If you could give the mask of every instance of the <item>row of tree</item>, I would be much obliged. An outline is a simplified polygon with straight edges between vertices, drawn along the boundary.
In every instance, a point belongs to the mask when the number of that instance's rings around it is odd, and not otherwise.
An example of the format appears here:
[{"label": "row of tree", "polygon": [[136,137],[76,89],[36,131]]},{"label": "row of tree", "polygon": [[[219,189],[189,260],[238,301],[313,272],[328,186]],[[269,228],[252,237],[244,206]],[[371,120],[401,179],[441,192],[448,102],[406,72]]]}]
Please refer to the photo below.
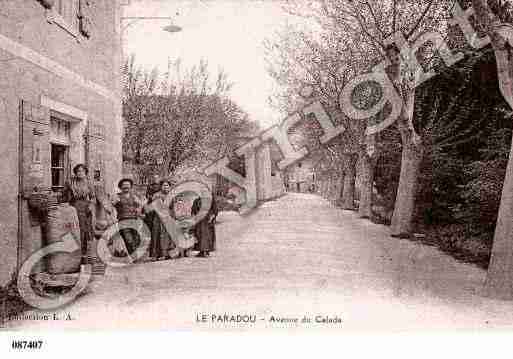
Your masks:
[{"label": "row of tree", "polygon": [[[336,123],[344,124],[345,133],[323,148],[316,147],[324,156],[323,171],[342,171],[343,206],[350,210],[354,205],[354,183],[358,171],[360,185],[359,210],[361,217],[371,217],[374,188],[392,200],[391,235],[400,237],[412,235],[419,215],[437,220],[450,212],[455,220],[473,204],[482,205],[483,191],[502,194],[499,211],[493,204],[477,210],[496,212],[486,220],[497,222],[486,287],[490,295],[513,298],[513,167],[511,154],[507,171],[501,171],[511,147],[511,109],[513,105],[513,37],[508,26],[513,21],[512,2],[508,0],[386,0],[319,0],[315,1],[289,1],[284,10],[302,20],[289,25],[266,43],[269,72],[280,86],[281,91],[271,98],[272,104],[289,114],[307,101],[302,90],[308,85]],[[359,74],[368,72],[385,58],[391,62],[385,69],[405,104],[394,125],[377,134],[366,135],[368,125],[381,121],[393,107],[388,105],[380,114],[365,121],[355,121],[345,117],[339,98],[346,85]],[[466,56],[462,62],[449,68],[440,55],[441,43],[428,42],[414,53],[399,53],[399,48],[384,41],[398,31],[411,46],[424,35],[437,30],[454,50],[463,51]],[[482,35],[490,36],[493,47],[478,51],[471,49],[460,29],[448,26],[455,4],[465,8],[473,6],[476,13],[472,21]],[[355,94],[355,102],[360,101],[362,107],[369,106],[383,95],[373,86],[364,86]],[[426,72],[433,71],[440,75],[416,88],[414,83],[420,69]],[[495,169],[494,175],[481,176],[485,170],[490,174],[490,168]]]}]

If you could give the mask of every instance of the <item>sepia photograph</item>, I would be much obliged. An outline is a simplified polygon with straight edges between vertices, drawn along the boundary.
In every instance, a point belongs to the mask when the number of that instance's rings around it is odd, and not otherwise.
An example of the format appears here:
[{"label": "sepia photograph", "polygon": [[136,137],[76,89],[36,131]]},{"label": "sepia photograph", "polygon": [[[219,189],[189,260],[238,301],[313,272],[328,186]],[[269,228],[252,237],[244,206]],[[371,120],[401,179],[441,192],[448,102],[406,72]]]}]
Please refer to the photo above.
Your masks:
[{"label": "sepia photograph", "polygon": [[0,335],[9,335],[9,352],[44,349],[45,341],[22,333],[109,331],[184,331],[192,333],[338,333],[509,332],[513,327],[513,0],[0,0],[0,204]]}]

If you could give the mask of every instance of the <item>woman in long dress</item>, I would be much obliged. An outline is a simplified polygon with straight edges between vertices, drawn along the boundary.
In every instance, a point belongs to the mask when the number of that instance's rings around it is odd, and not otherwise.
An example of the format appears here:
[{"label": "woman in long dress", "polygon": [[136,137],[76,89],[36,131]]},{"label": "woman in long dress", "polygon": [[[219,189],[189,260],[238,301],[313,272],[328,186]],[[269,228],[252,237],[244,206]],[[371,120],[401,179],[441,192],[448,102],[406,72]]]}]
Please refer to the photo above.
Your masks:
[{"label": "woman in long dress", "polygon": [[[194,249],[199,251],[198,257],[208,257],[211,251],[215,251],[216,244],[215,221],[218,214],[218,209],[214,195],[213,195],[210,209],[205,216],[194,226],[194,232],[197,239],[197,242]],[[194,201],[191,210],[191,214],[194,216],[200,212],[201,206],[201,198],[197,197]]]},{"label": "woman in long dress", "polygon": [[160,192],[161,188],[161,182],[158,175],[154,175],[150,184],[148,185],[146,193],[146,198],[149,204],[150,203],[152,202],[154,198],[153,198],[156,193]]},{"label": "woman in long dress", "polygon": [[153,227],[158,226],[158,222],[155,218],[157,215],[156,211],[151,210],[151,205],[157,198],[156,194],[160,192],[160,182],[157,175],[152,177],[152,182],[148,185],[146,193],[146,200],[147,198],[146,206],[144,206],[144,221],[150,231],[151,235],[151,239],[149,249],[149,260],[156,260],[155,253],[153,250],[156,247],[154,242],[158,239],[159,235],[157,234],[158,230]]},{"label": "woman in long dress", "polygon": [[95,189],[87,177],[88,173],[88,168],[83,164],[77,164],[73,169],[74,175],[68,183],[66,181],[63,192],[63,201],[68,203],[76,209],[79,221],[82,263],[87,265],[87,257],[88,247],[92,242],[94,238],[93,215],[93,210],[96,203]]},{"label": "woman in long dress", "polygon": [[[158,213],[151,209],[148,213],[151,219],[151,234],[150,253],[150,257],[159,260],[171,258],[170,251],[176,248],[176,246],[171,236],[168,232],[163,222]],[[160,209],[163,214],[169,214],[171,200],[170,198],[171,182],[167,180],[162,180],[160,183],[160,191],[154,194],[150,203],[154,203]]]}]

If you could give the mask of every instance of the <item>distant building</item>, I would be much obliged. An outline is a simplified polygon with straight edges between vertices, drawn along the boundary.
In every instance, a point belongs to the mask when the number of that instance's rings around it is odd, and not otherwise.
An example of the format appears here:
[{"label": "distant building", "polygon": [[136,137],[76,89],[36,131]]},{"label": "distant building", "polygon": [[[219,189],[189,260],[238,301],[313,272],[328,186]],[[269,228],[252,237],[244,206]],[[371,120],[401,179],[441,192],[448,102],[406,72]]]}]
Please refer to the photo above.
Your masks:
[{"label": "distant building", "polygon": [[286,172],[286,186],[288,192],[300,192],[304,193],[308,192],[312,192],[315,190],[316,178],[312,160],[307,158],[303,161],[299,161],[295,164],[289,167]]},{"label": "distant building", "polygon": [[[317,185],[316,181],[317,181],[315,170],[315,164],[317,159],[312,158],[310,153],[303,158],[285,169],[284,173],[286,190],[289,192],[297,192],[304,193],[316,191]],[[289,139],[292,145],[296,148],[307,147],[307,142],[308,132],[304,124],[292,128],[289,132]]]},{"label": "distant building", "polygon": [[[269,142],[265,142],[256,148],[255,155],[255,176],[257,197],[257,201],[267,201],[279,197],[285,193],[285,185],[283,173],[277,165],[281,157],[280,151],[276,144]],[[235,197],[235,202],[240,205],[246,201],[245,192],[232,182],[220,175],[215,175],[216,180],[215,191],[217,195],[222,196]],[[230,160],[228,167],[241,175],[246,178],[246,161],[244,157],[237,157],[233,152],[230,156]],[[241,146],[250,141],[258,135],[257,128],[240,137],[236,143],[236,147]]]},{"label": "distant building", "polygon": [[122,133],[120,84],[121,46],[119,27],[120,19],[120,2],[116,0],[102,1],[70,0],[18,0],[2,2],[0,28],[0,128],[1,135],[0,148],[3,158],[0,174],[0,196],[2,204],[0,208],[0,285],[4,284],[20,264],[32,253],[42,247],[42,229],[40,220],[28,207],[27,200],[35,192],[59,192],[75,164],[86,163],[89,167],[89,175],[104,183],[110,193],[121,174],[121,143]]}]

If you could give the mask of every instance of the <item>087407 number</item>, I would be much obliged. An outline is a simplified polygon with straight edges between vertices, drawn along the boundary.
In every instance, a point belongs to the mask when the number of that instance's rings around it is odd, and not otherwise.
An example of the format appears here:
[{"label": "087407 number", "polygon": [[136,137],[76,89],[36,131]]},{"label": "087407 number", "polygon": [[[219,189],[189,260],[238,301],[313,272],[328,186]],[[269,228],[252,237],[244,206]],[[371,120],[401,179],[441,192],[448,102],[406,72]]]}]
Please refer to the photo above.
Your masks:
[{"label": "087407 number", "polygon": [[38,341],[34,340],[30,341],[22,340],[13,340],[12,343],[12,349],[20,350],[24,350],[31,349],[29,350],[37,349],[41,349],[43,344],[43,341],[39,340]]}]

